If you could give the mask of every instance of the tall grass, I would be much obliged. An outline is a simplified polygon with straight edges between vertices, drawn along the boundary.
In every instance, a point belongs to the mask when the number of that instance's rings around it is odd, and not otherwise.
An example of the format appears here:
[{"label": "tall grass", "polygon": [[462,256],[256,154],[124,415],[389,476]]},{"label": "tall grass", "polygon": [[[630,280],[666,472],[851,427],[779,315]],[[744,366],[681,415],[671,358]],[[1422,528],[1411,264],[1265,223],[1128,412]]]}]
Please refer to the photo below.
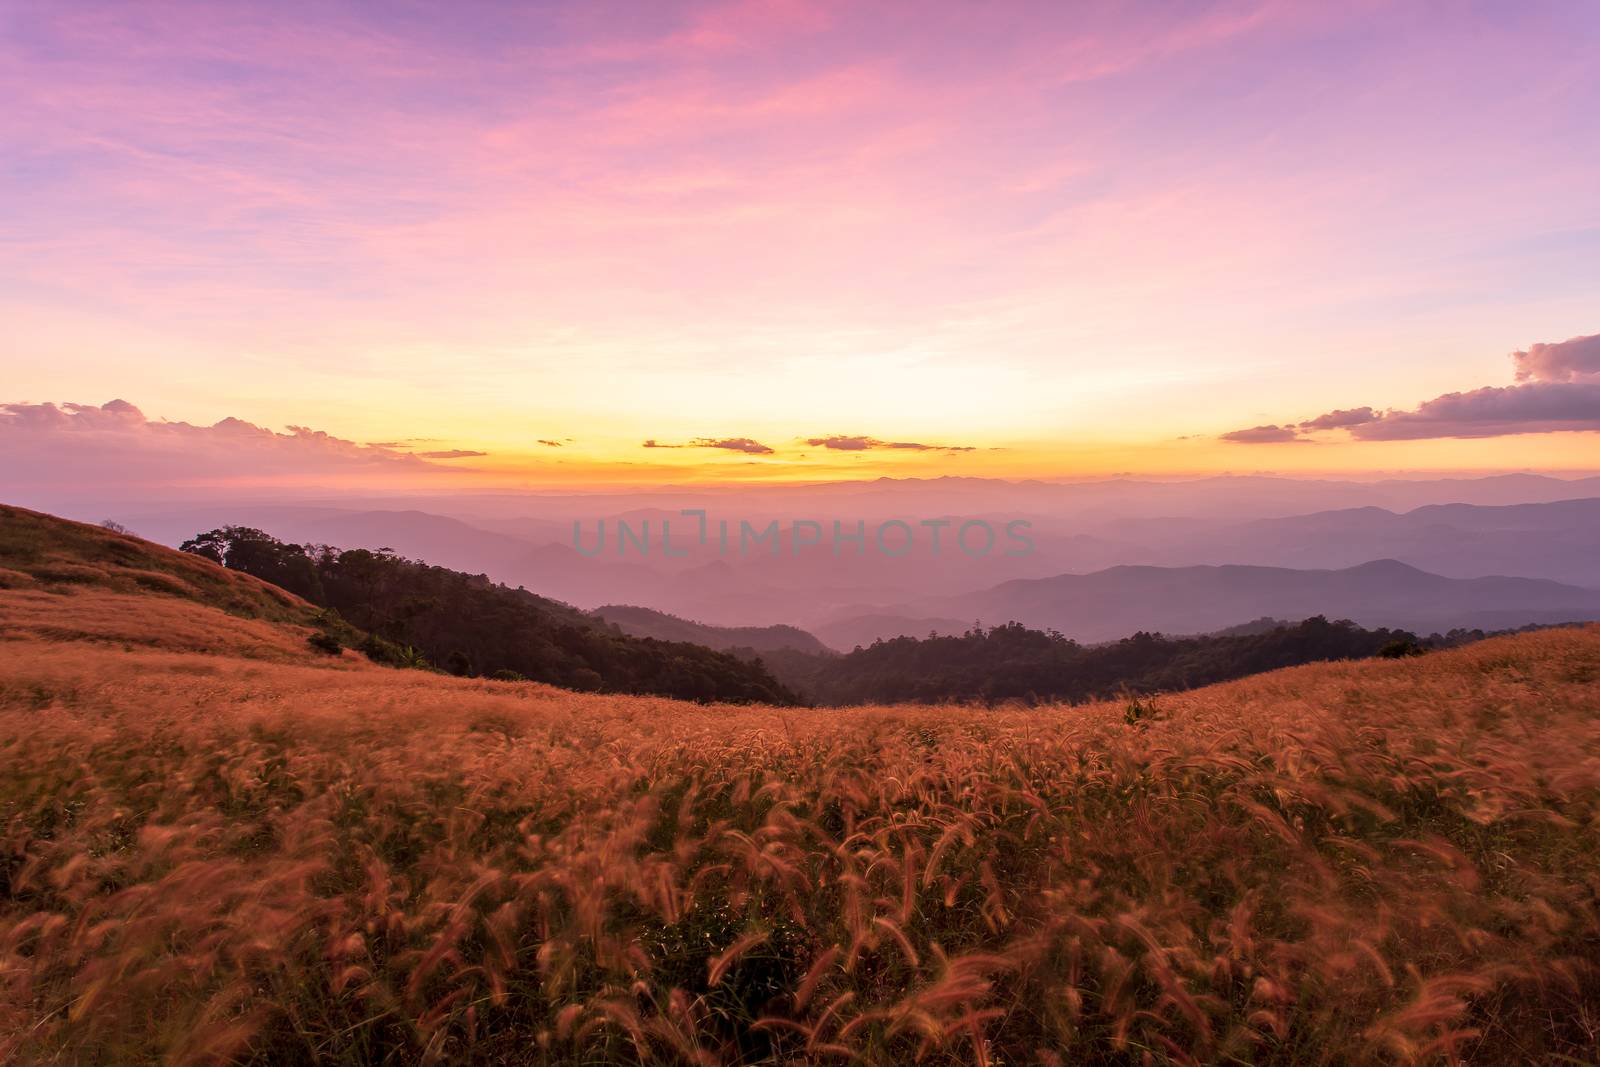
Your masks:
[{"label": "tall grass", "polygon": [[56,641],[15,633],[0,653],[0,1060],[73,1063],[224,1062],[1264,1064],[1589,1062],[1600,1029],[1600,629],[1519,635],[1417,660],[1304,667],[1155,701],[997,711],[917,707],[808,711],[706,707],[383,670]]}]

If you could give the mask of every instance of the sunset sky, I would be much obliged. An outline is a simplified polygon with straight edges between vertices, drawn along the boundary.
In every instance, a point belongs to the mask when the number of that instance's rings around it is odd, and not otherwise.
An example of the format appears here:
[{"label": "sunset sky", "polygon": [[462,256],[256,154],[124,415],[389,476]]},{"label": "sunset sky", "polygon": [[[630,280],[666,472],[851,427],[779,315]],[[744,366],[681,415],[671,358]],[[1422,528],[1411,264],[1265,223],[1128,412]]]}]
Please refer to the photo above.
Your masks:
[{"label": "sunset sky", "polygon": [[159,469],[194,455],[205,477],[419,477],[502,484],[963,474],[1062,478],[1118,472],[1600,469],[1600,3],[1565,2],[865,3],[58,3],[0,0],[0,458],[39,477],[84,477],[121,457]]}]

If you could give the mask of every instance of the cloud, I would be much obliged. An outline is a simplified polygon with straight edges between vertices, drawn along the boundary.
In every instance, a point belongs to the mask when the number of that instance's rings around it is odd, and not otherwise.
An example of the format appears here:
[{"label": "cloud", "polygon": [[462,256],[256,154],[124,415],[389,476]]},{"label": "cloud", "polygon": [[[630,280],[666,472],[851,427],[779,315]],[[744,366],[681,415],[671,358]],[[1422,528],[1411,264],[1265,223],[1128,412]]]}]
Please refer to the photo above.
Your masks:
[{"label": "cloud", "polygon": [[1299,424],[1300,430],[1327,430],[1353,427],[1374,421],[1383,416],[1370,407],[1336,410]]},{"label": "cloud", "polygon": [[1255,427],[1233,431],[1220,436],[1221,440],[1233,443],[1251,444],[1293,442],[1308,443],[1306,438],[1300,437],[1293,425],[1261,425]]},{"label": "cloud", "polygon": [[386,444],[362,444],[302,426],[290,426],[284,434],[230,416],[209,426],[148,418],[136,406],[120,399],[101,405],[69,403],[0,403],[0,488],[61,488],[93,486],[260,484],[307,484],[347,478],[419,477],[451,470]]},{"label": "cloud", "polygon": [[1539,433],[1600,431],[1600,334],[1575,337],[1559,343],[1541,343],[1511,353],[1517,384],[1451,392],[1420,403],[1415,409],[1379,411],[1369,406],[1336,410],[1296,424],[1258,426],[1221,435],[1221,440],[1239,443],[1270,443],[1308,440],[1298,433],[1343,430],[1356,440],[1382,441],[1448,438],[1483,438]]},{"label": "cloud", "polygon": [[431,451],[416,453],[419,457],[426,459],[445,460],[487,456],[488,453],[480,451],[455,449],[453,450]]},{"label": "cloud", "polygon": [[835,435],[805,439],[805,443],[810,446],[843,451],[864,451],[874,449],[925,451],[965,452],[976,450],[972,446],[931,445],[917,442],[892,442],[861,435]]},{"label": "cloud", "polygon": [[770,447],[746,437],[717,439],[701,438],[690,443],[694,447],[722,449],[736,451],[748,454],[761,455],[773,454],[774,450]]},{"label": "cloud", "polygon": [[563,447],[562,442],[544,439],[539,439],[537,443],[548,447],[557,448]]},{"label": "cloud", "polygon": [[1389,411],[1382,418],[1353,427],[1352,435],[1361,440],[1402,440],[1436,438],[1477,438],[1565,431],[1600,431],[1600,380],[1585,382],[1540,381],[1505,387],[1487,387],[1467,392],[1453,392],[1422,403],[1415,411]]},{"label": "cloud", "polygon": [[774,450],[768,446],[747,437],[735,438],[697,438],[685,444],[663,444],[654,439],[647,439],[641,446],[647,448],[709,448],[735,451],[755,455],[767,455],[774,454]]},{"label": "cloud", "polygon": [[1526,350],[1512,352],[1516,381],[1562,382],[1600,379],[1600,334],[1569,338],[1564,342],[1535,344]]},{"label": "cloud", "polygon": [[836,450],[849,451],[862,451],[872,448],[876,443],[874,439],[858,436],[847,436],[837,435],[829,437],[806,439],[806,444],[814,447],[818,446]]}]

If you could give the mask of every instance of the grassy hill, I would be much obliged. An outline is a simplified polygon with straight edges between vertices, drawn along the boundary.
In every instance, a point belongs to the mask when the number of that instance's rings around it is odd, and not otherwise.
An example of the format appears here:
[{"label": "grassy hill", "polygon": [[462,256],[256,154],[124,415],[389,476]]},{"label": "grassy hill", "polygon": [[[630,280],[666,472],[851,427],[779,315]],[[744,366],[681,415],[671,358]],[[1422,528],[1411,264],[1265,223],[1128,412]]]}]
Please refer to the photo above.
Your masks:
[{"label": "grassy hill", "polygon": [[307,638],[327,628],[319,608],[274,585],[128,535],[0,504],[0,651],[17,641],[94,642],[129,650],[135,647],[210,653],[299,662],[331,658],[308,647]]},{"label": "grassy hill", "polygon": [[242,617],[308,624],[316,614],[315,606],[279,587],[242,572],[225,570],[192,555],[180,553],[131,535],[0,503],[0,590],[27,589],[58,592],[82,587],[132,594],[158,593],[199,603]]},{"label": "grassy hill", "polygon": [[[987,711],[931,706],[816,710],[695,704],[404,671],[309,653],[296,624],[247,615],[51,568],[106,570],[109,540],[83,532],[92,564],[37,546],[0,604],[0,1061],[83,1063],[1127,1063],[1283,1064],[1589,1062],[1600,1028],[1600,629],[1559,630],[1496,639],[1418,659],[1311,665],[1152,700]],[[115,621],[95,627],[13,623],[22,600]],[[228,602],[293,613],[305,610],[247,583],[227,586]],[[216,629],[203,649],[169,641],[171,619]]]}]

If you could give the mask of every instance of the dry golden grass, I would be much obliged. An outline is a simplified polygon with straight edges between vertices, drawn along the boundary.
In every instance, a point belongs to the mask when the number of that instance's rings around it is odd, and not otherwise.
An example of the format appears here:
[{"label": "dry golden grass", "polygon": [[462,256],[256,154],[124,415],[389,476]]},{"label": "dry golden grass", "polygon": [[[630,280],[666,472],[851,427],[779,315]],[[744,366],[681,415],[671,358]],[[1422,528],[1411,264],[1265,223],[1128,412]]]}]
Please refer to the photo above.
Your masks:
[{"label": "dry golden grass", "polygon": [[40,589],[58,593],[78,586],[139,596],[151,593],[190,600],[237,616],[295,623],[308,622],[316,612],[315,606],[284,590],[240,571],[231,571],[198,556],[177,552],[137,537],[0,503],[0,590]]},{"label": "dry golden grass", "polygon": [[1310,666],[1157,700],[1155,707],[734,709],[450,678],[341,661],[281,660],[41,638],[38,619],[15,625],[0,655],[0,1058],[23,1062],[956,1063],[996,1064],[1590,1062],[1600,1019],[1600,630],[1544,631],[1408,661]]},{"label": "dry golden grass", "polygon": [[0,589],[0,655],[5,651],[7,640],[91,641],[123,646],[303,661],[316,658],[305,642],[312,629],[235,616],[193,601],[174,597],[114,593],[86,587],[51,593],[39,588]]}]

